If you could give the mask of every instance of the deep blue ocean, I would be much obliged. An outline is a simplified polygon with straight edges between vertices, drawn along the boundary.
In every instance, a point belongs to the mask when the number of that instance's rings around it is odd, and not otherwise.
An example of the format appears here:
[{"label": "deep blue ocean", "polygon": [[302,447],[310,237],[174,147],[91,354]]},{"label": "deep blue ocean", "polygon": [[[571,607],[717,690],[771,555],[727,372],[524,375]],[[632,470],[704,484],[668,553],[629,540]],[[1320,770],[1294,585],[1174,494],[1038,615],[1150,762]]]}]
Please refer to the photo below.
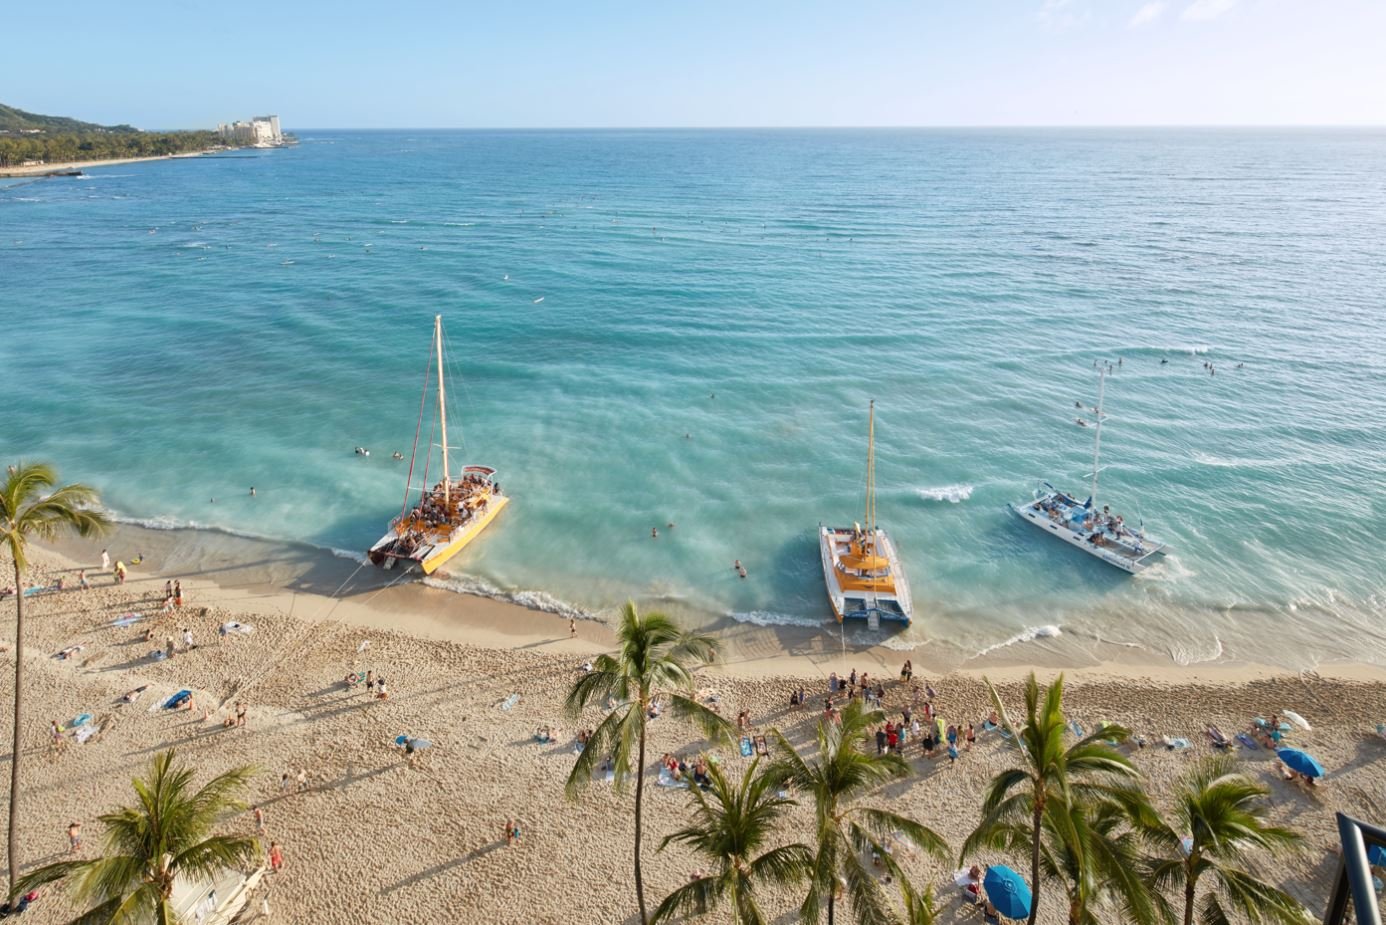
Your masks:
[{"label": "deep blue ocean", "polygon": [[[434,313],[443,313],[448,337],[454,456],[496,466],[513,502],[485,536],[450,564],[443,584],[601,615],[628,597],[690,617],[818,624],[829,619],[816,553],[816,525],[861,520],[868,400],[877,400],[878,514],[905,557],[917,607],[915,628],[884,641],[902,648],[944,639],[968,654],[1036,636],[1141,647],[1183,663],[1235,657],[1305,667],[1339,656],[1386,663],[1386,565],[1378,526],[1386,515],[1386,131],[1166,130],[300,132],[296,148],[91,169],[85,178],[0,182],[0,457],[54,460],[65,477],[93,482],[120,515],[156,525],[192,524],[360,552],[399,509],[415,423]],[[1167,561],[1134,580],[1041,534],[1005,510],[1047,479],[1086,495],[1092,433],[1074,422],[1097,393],[1096,364],[1121,362],[1107,383],[1100,500],[1172,545]]]}]

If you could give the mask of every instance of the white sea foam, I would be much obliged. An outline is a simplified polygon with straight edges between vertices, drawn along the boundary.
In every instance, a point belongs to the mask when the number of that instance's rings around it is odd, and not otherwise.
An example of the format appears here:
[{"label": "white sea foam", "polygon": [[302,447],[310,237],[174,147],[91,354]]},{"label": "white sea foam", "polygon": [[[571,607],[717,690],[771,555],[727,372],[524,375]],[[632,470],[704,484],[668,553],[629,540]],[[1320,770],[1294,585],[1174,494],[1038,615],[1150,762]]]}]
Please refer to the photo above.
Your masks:
[{"label": "white sea foam", "polygon": [[1211,647],[1201,649],[1191,645],[1172,644],[1170,650],[1171,657],[1178,665],[1186,667],[1195,664],[1214,661],[1220,658],[1224,652],[1223,643],[1218,635],[1214,633]]},{"label": "white sea foam", "polygon": [[430,577],[423,579],[423,585],[441,590],[484,597],[525,607],[534,610],[555,614],[562,617],[603,622],[602,616],[582,609],[542,591],[528,590],[505,591],[483,580],[470,576],[455,576],[446,578]]},{"label": "white sea foam", "polygon": [[938,487],[923,487],[914,489],[922,499],[937,501],[944,501],[956,504],[970,498],[974,490],[974,486],[963,484],[956,484]]},{"label": "white sea foam", "polygon": [[818,621],[806,617],[762,610],[728,612],[728,616],[737,622],[748,623],[761,626],[778,626],[782,625],[812,627],[818,625]]},{"label": "white sea foam", "polygon": [[348,550],[332,547],[328,550],[336,557],[354,561],[362,565],[367,564],[368,560],[365,554],[358,551]]},{"label": "white sea foam", "polygon": [[1029,627],[1001,642],[986,647],[977,652],[977,657],[985,655],[996,650],[1016,644],[1027,642],[1042,638],[1053,638],[1062,635],[1060,626],[1051,624]]}]

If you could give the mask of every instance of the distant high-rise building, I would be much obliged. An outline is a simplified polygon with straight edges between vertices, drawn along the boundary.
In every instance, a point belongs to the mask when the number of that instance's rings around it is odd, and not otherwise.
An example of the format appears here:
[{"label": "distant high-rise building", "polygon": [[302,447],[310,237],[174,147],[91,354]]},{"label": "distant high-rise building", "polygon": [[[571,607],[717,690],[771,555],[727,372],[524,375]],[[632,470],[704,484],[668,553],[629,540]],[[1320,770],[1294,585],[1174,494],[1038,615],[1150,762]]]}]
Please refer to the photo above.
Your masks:
[{"label": "distant high-rise building", "polygon": [[269,115],[254,118],[250,120],[218,125],[218,134],[226,144],[245,146],[273,146],[283,144],[283,137],[280,127],[279,116]]}]

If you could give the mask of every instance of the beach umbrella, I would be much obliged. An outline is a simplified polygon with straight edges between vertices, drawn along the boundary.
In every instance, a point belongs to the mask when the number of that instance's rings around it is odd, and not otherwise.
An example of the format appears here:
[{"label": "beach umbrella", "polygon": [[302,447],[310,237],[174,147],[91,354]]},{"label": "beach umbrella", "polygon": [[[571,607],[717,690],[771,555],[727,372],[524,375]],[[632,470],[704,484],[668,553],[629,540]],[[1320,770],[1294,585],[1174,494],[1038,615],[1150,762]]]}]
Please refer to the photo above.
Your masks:
[{"label": "beach umbrella", "polygon": [[1369,865],[1386,867],[1386,848],[1380,845],[1371,845],[1368,852]]},{"label": "beach umbrella", "polygon": [[1283,710],[1282,713],[1285,717],[1305,731],[1310,731],[1312,727],[1305,718],[1293,710]]},{"label": "beach umbrella", "polygon": [[1001,916],[1013,919],[1022,919],[1029,916],[1032,902],[1031,890],[1022,877],[1006,865],[994,865],[988,868],[983,880],[983,884],[988,898]]},{"label": "beach umbrella", "polygon": [[1280,760],[1291,770],[1310,778],[1318,778],[1325,776],[1325,770],[1312,756],[1302,750],[1291,748],[1281,748],[1276,753]]}]

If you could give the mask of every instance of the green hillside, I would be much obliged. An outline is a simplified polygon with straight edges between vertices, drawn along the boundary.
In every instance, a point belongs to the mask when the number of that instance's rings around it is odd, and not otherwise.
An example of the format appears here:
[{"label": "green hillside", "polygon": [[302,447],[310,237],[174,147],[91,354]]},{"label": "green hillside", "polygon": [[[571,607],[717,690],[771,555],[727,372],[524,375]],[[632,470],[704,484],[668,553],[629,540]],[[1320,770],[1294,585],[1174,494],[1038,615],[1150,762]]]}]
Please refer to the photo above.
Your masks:
[{"label": "green hillside", "polygon": [[66,117],[42,115],[28,112],[0,103],[0,132],[20,132],[38,130],[48,133],[133,132],[138,130],[129,125],[105,126]]},{"label": "green hillside", "polygon": [[205,151],[222,144],[214,131],[145,132],[128,125],[104,126],[65,117],[38,115],[0,104],[0,168],[35,166],[126,158],[156,157]]}]

